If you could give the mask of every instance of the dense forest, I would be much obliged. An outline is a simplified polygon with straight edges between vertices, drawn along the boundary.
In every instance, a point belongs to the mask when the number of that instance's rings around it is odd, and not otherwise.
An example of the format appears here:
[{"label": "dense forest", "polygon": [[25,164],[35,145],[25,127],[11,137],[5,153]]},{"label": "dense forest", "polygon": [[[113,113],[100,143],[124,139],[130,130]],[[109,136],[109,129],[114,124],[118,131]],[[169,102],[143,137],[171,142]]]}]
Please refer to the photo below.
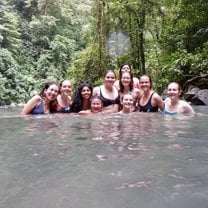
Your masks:
[{"label": "dense forest", "polygon": [[[207,87],[208,61],[208,0],[91,0],[0,0],[0,105],[24,102],[40,90],[42,85],[49,80],[60,81],[64,79],[70,79],[75,87],[81,82],[88,82],[94,86],[101,83],[106,69],[112,69],[118,71],[119,66],[124,63],[132,64],[135,77],[146,73],[152,75],[155,90],[162,93],[169,81],[178,81],[184,88],[193,84],[201,88]],[[192,84],[192,80],[197,81]]]}]

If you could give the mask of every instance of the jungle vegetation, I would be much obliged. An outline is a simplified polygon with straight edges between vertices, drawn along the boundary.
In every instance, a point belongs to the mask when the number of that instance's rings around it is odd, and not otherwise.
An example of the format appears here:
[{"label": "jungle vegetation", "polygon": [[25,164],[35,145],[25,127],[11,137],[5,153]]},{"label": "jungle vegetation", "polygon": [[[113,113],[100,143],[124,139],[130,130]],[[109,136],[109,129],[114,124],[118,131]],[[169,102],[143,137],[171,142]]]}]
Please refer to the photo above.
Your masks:
[{"label": "jungle vegetation", "polygon": [[199,87],[207,87],[207,79],[202,79],[208,75],[208,0],[87,0],[0,0],[0,105],[24,102],[30,97],[39,91],[44,83],[50,80],[59,82],[64,79],[71,79],[75,88],[80,82],[88,82],[94,86],[101,83],[106,70],[111,69],[118,71],[119,66],[124,63],[132,64],[135,77],[147,73],[152,76],[155,90],[162,93],[169,81],[176,81],[184,85],[188,82],[198,77],[203,78],[197,83]]}]

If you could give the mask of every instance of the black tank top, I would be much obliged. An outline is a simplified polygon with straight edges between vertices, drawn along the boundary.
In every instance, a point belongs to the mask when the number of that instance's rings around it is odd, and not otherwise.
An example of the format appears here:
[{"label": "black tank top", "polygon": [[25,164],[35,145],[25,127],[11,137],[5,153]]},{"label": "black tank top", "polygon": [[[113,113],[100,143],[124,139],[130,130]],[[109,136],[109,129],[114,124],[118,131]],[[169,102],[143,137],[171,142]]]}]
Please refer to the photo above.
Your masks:
[{"label": "black tank top", "polygon": [[104,107],[115,104],[120,104],[120,101],[119,94],[117,98],[112,100],[104,97],[102,93],[101,88],[100,89],[100,96],[103,102],[103,107]]},{"label": "black tank top", "polygon": [[157,112],[158,110],[158,106],[153,107],[151,103],[152,95],[153,97],[154,92],[153,92],[150,97],[146,105],[142,106],[139,104],[140,110],[140,112]]}]

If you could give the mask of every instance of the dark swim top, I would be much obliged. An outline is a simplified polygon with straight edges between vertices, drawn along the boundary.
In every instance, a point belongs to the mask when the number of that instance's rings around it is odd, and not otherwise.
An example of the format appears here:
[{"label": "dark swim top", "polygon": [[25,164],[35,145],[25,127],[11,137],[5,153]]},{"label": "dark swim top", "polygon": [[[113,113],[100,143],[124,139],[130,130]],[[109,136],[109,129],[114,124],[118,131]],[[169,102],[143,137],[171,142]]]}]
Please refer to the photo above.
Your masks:
[{"label": "dark swim top", "polygon": [[151,103],[152,97],[154,93],[155,92],[153,92],[150,97],[146,105],[142,106],[139,104],[140,110],[140,112],[157,112],[158,110],[158,106],[153,107]]},{"label": "dark swim top", "polygon": [[104,97],[101,91],[101,87],[100,89],[100,96],[103,102],[103,107],[106,107],[110,105],[116,104],[120,104],[120,101],[119,94],[117,98],[112,100]]},{"label": "dark swim top", "polygon": [[165,115],[178,115],[178,112],[170,112],[168,111],[164,108],[162,112],[164,116]]},{"label": "dark swim top", "polygon": [[63,107],[58,104],[57,104],[56,108],[56,112],[63,113],[69,113],[70,111],[70,106]]},{"label": "dark swim top", "polygon": [[45,113],[44,110],[44,103],[42,99],[40,103],[40,104],[33,109],[31,113],[31,114],[35,114],[33,115],[38,114],[44,114]]}]

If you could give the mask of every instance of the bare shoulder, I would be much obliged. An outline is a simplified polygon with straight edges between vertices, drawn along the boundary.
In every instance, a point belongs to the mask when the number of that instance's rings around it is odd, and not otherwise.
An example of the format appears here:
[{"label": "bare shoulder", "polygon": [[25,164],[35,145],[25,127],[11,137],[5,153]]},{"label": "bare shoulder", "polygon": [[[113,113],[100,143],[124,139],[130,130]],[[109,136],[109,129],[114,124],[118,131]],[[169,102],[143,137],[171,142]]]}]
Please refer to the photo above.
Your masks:
[{"label": "bare shoulder", "polygon": [[70,96],[68,96],[69,102],[71,106],[72,103],[72,97]]},{"label": "bare shoulder", "polygon": [[36,95],[32,97],[28,102],[32,102],[35,103],[40,102],[42,98],[41,99],[40,95]]},{"label": "bare shoulder", "polygon": [[155,92],[154,91],[153,98],[153,99],[160,100],[162,100],[161,96],[157,93]]},{"label": "bare shoulder", "polygon": [[42,98],[38,95],[36,95],[32,97],[26,104],[23,109],[21,113],[21,115],[26,115],[30,113],[34,107],[38,105],[40,102]]},{"label": "bare shoulder", "polygon": [[170,103],[170,98],[168,96],[166,99],[165,97],[164,103]]},{"label": "bare shoulder", "polygon": [[100,93],[100,86],[97,86],[93,88],[93,96],[94,96],[98,95],[99,97]]},{"label": "bare shoulder", "polygon": [[194,111],[191,105],[187,102],[183,100],[180,100],[180,105],[185,113],[194,113]]},{"label": "bare shoulder", "polygon": [[117,80],[114,82],[114,86],[119,90],[119,80]]}]

